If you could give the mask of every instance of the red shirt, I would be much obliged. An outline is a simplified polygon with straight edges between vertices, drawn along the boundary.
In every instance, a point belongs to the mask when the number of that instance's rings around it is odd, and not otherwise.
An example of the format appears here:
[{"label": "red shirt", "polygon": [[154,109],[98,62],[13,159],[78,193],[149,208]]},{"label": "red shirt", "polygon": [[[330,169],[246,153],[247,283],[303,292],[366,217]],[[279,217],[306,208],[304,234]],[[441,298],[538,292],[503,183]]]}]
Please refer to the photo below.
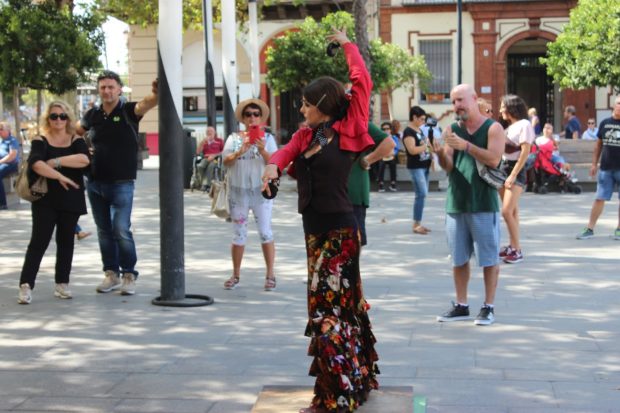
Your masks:
[{"label": "red shirt", "polygon": [[[356,45],[350,42],[343,46],[349,69],[349,78],[352,84],[349,107],[344,118],[334,123],[331,127],[339,134],[339,149],[354,152],[362,152],[375,144],[368,132],[370,95],[372,88],[372,81]],[[278,166],[280,172],[292,161],[307,148],[311,141],[313,129],[309,128],[302,128],[293,134],[290,142],[281,149],[273,154],[269,162]],[[292,165],[288,170],[288,174],[295,177]]]},{"label": "red shirt", "polygon": [[222,139],[215,137],[214,140],[209,143],[208,139],[205,139],[202,143],[202,147],[201,152],[202,150],[203,155],[209,155],[218,154],[222,152],[224,147],[224,143]]}]

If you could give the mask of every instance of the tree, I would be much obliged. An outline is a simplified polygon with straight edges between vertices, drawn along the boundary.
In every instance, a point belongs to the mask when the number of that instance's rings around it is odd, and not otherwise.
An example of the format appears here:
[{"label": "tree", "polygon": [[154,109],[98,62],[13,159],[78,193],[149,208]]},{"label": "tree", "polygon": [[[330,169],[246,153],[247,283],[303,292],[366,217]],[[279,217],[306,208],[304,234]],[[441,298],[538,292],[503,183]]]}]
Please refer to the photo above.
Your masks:
[{"label": "tree", "polygon": [[21,87],[41,90],[45,89],[56,94],[75,89],[79,83],[87,80],[92,72],[100,68],[99,56],[103,43],[103,34],[100,28],[101,17],[98,13],[88,10],[78,16],[71,13],[71,2],[67,2],[59,8],[54,0],[35,2],[28,0],[8,0],[0,3],[0,19],[3,23],[0,27],[0,61],[5,62],[0,67],[0,90],[6,91]]},{"label": "tree", "polygon": [[[144,0],[140,1],[132,0],[96,0],[97,4],[103,12],[119,19],[129,24],[133,24],[146,26],[158,23],[158,0]],[[202,5],[202,0],[183,0],[183,21],[184,27],[202,31],[203,26]],[[237,15],[236,18],[238,22],[243,23],[248,20],[248,0],[234,0],[236,4]],[[217,22],[221,21],[221,4],[222,0],[212,0],[213,12],[214,20]],[[259,8],[275,4],[281,0],[266,0],[258,4]],[[305,0],[296,0],[292,3],[296,5],[302,4]]]},{"label": "tree", "polygon": [[580,0],[578,4],[570,13],[570,20],[556,40],[548,45],[547,58],[541,58],[541,62],[547,65],[547,72],[561,88],[582,89],[596,86],[605,87],[611,85],[615,90],[620,90],[620,34],[620,2],[608,2],[597,0]]},{"label": "tree", "polygon": [[[343,54],[339,53],[332,59],[325,54],[326,43],[325,39],[333,27],[344,28],[350,39],[355,40],[353,16],[345,12],[338,12],[327,15],[320,23],[309,17],[298,26],[298,30],[290,31],[283,36],[274,39],[273,46],[266,51],[267,83],[275,94],[303,87],[314,78],[321,76],[331,76],[343,82],[348,82],[348,70]],[[370,42],[369,49],[371,64],[371,74],[374,92],[388,92],[390,113],[391,113],[391,92],[398,87],[410,87],[416,84],[424,91],[432,78],[432,76],[422,56],[412,56],[398,45],[382,43],[378,38]]]}]

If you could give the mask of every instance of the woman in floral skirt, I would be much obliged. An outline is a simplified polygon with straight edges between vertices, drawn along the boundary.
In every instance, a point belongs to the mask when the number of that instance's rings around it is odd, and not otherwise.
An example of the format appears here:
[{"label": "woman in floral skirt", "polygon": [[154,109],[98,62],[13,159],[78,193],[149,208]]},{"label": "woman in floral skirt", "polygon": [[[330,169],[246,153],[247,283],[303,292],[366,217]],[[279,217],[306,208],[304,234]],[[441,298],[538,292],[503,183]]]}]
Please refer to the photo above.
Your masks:
[{"label": "woman in floral skirt", "polygon": [[359,267],[360,244],[358,228],[347,192],[348,175],[354,162],[368,163],[360,154],[374,144],[367,132],[369,103],[372,84],[367,70],[357,48],[342,31],[335,30],[329,40],[342,45],[349,68],[349,76],[352,86],[350,95],[346,95],[342,84],[329,76],[316,79],[304,88],[301,111],[309,127],[297,131],[287,145],[272,156],[263,174],[264,188],[269,193],[268,182],[279,177],[283,169],[292,162],[287,173],[297,179],[299,197],[298,210],[302,214],[308,262],[308,322],[305,334],[311,338],[308,354],[314,358],[309,373],[316,377],[313,400],[308,408],[301,409],[300,413],[353,412],[365,401],[370,391],[379,387],[375,377],[378,371],[375,363],[378,359],[374,346],[375,342],[367,312],[369,307],[364,298]]}]

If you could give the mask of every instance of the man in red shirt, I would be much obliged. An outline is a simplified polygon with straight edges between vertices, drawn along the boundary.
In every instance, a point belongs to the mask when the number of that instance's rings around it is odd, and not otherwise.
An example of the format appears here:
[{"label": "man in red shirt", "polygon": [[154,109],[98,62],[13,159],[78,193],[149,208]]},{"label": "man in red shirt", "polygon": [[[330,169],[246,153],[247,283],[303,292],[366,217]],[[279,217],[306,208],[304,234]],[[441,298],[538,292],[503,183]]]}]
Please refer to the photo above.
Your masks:
[{"label": "man in red shirt", "polygon": [[205,191],[208,191],[211,185],[215,169],[218,163],[218,158],[222,153],[224,146],[223,140],[218,137],[214,128],[209,126],[207,130],[206,138],[198,145],[197,151],[197,155],[202,155],[203,157],[197,165],[197,175],[198,180]]}]

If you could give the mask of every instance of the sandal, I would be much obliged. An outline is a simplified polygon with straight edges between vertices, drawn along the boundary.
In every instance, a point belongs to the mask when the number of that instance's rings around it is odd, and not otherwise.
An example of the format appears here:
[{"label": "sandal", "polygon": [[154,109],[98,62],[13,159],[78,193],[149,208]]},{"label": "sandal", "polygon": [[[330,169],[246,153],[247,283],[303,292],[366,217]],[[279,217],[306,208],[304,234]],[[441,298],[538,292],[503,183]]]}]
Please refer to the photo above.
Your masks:
[{"label": "sandal", "polygon": [[228,290],[232,290],[236,288],[240,281],[238,276],[236,276],[232,275],[229,279],[225,281],[224,285],[224,289]]},{"label": "sandal", "polygon": [[267,291],[272,291],[276,289],[276,281],[275,277],[266,277],[264,286],[264,290]]}]

